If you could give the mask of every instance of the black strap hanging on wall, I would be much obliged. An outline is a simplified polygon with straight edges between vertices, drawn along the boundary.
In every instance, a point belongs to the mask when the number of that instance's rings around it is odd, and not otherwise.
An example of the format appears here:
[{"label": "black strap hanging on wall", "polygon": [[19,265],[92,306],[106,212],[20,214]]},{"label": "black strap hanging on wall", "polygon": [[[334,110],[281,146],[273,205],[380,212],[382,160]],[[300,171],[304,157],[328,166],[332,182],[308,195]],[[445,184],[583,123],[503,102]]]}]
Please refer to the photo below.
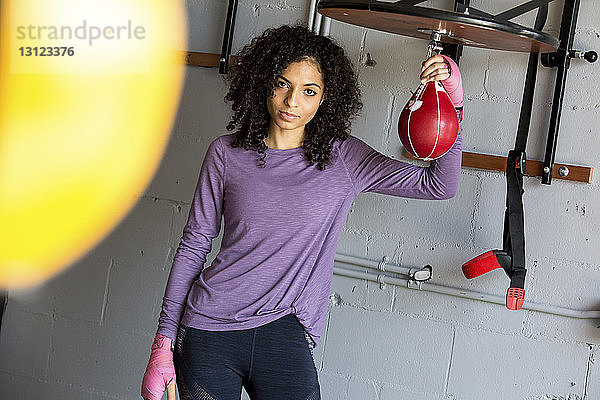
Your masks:
[{"label": "black strap hanging on wall", "polygon": [[[523,202],[522,197],[524,192],[523,185],[523,178],[526,168],[526,147],[531,117],[539,56],[538,53],[530,53],[518,127],[514,149],[510,151],[507,158],[506,177],[507,182],[506,205],[503,235],[503,250],[493,250],[475,258],[464,264],[462,268],[466,278],[473,278],[497,268],[502,268],[510,279],[510,285],[506,294],[506,307],[512,310],[519,310],[522,306],[525,296],[525,288],[526,264]],[[546,21],[548,10],[547,4],[543,4],[539,7],[534,26],[535,30],[541,31]]]},{"label": "black strap hanging on wall", "polygon": [[[517,310],[521,308],[525,297],[525,291],[524,287],[526,272],[524,217],[522,196],[524,192],[523,185],[523,178],[526,168],[526,151],[527,140],[530,124],[539,56],[538,53],[530,53],[518,129],[514,149],[508,153],[506,174],[507,188],[503,249],[510,257],[511,261],[510,268],[506,272],[510,279],[510,285],[506,297],[506,304],[509,309]],[[546,22],[548,11],[548,5],[544,4],[539,7],[534,26],[535,30],[541,31]]]}]

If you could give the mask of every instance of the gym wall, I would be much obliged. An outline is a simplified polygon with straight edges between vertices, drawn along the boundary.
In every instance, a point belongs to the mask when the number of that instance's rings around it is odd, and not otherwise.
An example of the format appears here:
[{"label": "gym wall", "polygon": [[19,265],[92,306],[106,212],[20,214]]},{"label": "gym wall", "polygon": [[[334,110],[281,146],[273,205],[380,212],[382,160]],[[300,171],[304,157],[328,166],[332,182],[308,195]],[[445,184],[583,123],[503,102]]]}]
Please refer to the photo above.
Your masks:
[{"label": "gym wall", "polygon": [[[89,255],[36,291],[23,293],[10,292],[0,331],[0,399],[115,400],[140,398],[140,385],[156,329],[161,303],[172,260],[185,224],[201,163],[209,142],[225,133],[230,111],[223,98],[227,90],[217,69],[188,66],[180,107],[167,150],[155,178],[125,220]],[[598,320],[569,318],[529,310],[511,311],[499,305],[334,275],[327,322],[315,355],[323,399],[330,400],[495,400],[600,399],[600,332]],[[490,249],[501,248],[506,184],[503,173],[463,168],[458,195],[450,200],[437,202],[406,199],[364,192],[355,199],[338,245],[338,252],[375,260],[387,256],[392,263],[416,267],[433,265],[433,282],[504,297],[509,280],[500,269],[468,282],[459,268],[467,260]],[[524,195],[528,276],[526,301],[581,310],[600,310],[600,186],[597,176],[590,185],[556,180],[549,186],[540,184],[539,178],[526,177]],[[427,42],[332,21],[329,35],[343,45],[358,70],[365,105],[351,132],[387,156],[403,159],[396,126],[401,109],[416,86]],[[514,145],[528,55],[465,47],[460,62],[465,98],[463,150],[505,156]],[[568,76],[555,161],[600,169],[598,132],[600,120],[598,65],[573,60]],[[239,1],[232,54],[267,27],[308,20],[308,0]],[[187,2],[190,51],[220,53],[227,9],[227,1],[200,0]],[[543,160],[556,71],[540,65],[528,146],[528,159]],[[574,43],[576,49],[600,51],[600,10],[591,0],[582,0]],[[510,0],[472,0],[472,6],[497,14],[524,1]],[[551,2],[546,31],[558,35],[562,1]],[[427,1],[424,6],[451,8],[452,1]],[[215,239],[207,263],[212,262],[220,246],[221,236]],[[534,14],[520,16],[515,22],[532,25]],[[367,65],[367,53],[376,65]]]}]

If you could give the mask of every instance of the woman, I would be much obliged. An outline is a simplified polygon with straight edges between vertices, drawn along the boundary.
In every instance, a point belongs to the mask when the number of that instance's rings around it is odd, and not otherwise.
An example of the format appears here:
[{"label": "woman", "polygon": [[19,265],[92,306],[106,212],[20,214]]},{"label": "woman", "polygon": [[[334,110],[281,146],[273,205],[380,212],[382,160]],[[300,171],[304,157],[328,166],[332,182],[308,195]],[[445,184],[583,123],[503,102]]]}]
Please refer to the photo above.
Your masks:
[{"label": "woman", "polygon": [[[232,67],[227,78],[230,85],[225,100],[233,102],[233,116],[227,128],[236,132],[213,139],[205,156],[187,222],[173,262],[165,293],[157,332],[142,385],[142,398],[160,400],[167,385],[168,400],[174,399],[175,375],[181,399],[239,400],[242,386],[253,400],[320,399],[320,390],[312,352],[319,340],[327,311],[336,246],[347,215],[354,199],[361,192],[373,192],[420,199],[447,199],[455,195],[458,185],[461,160],[461,136],[449,152],[426,167],[415,166],[383,155],[350,134],[350,121],[362,107],[356,73],[344,50],[329,38],[313,34],[302,26],[282,26],[268,29],[241,50],[241,64]],[[434,56],[424,62],[420,81],[442,80],[456,107],[462,107],[461,77],[456,64],[446,56]],[[212,264],[202,269],[214,237],[219,235],[222,215],[224,219],[224,233],[220,250]]]}]

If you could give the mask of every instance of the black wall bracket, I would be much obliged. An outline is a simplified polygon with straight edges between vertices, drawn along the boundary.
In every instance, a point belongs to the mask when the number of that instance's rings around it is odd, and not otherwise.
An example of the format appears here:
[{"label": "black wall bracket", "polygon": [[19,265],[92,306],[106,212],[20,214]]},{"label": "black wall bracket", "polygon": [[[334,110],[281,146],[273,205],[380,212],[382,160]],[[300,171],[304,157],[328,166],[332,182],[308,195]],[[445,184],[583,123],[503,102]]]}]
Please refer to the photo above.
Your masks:
[{"label": "black wall bracket", "polygon": [[219,60],[219,73],[226,74],[228,70],[232,44],[234,28],[235,24],[238,2],[238,0],[229,0],[227,16],[226,20],[226,24],[224,33],[221,56]]},{"label": "black wall bracket", "polygon": [[598,57],[597,53],[593,51],[584,52],[572,49],[573,41],[580,3],[580,0],[565,0],[563,11],[559,38],[560,42],[559,47],[556,52],[542,54],[541,61],[544,66],[557,68],[557,72],[548,134],[542,176],[542,184],[551,184],[560,120],[566,80],[571,58],[582,58],[590,62],[595,62]]}]

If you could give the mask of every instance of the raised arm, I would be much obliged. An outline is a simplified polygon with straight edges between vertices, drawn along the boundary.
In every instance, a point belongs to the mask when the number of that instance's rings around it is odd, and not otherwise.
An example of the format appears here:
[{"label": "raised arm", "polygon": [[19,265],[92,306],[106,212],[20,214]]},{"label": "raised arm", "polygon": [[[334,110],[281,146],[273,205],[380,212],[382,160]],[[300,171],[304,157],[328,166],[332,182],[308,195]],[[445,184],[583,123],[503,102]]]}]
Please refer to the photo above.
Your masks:
[{"label": "raised arm", "polygon": [[[345,163],[357,194],[361,192],[373,192],[402,197],[439,200],[452,198],[457,193],[462,159],[462,112],[460,112],[459,134],[452,148],[443,156],[430,162],[429,166],[422,167],[391,158],[377,151],[360,139],[351,136],[340,144],[340,153]],[[422,82],[429,80],[440,80],[449,94],[454,106],[462,109],[463,101],[462,80],[458,67],[454,61],[448,57],[439,55],[431,58],[424,63],[421,76]]]}]

